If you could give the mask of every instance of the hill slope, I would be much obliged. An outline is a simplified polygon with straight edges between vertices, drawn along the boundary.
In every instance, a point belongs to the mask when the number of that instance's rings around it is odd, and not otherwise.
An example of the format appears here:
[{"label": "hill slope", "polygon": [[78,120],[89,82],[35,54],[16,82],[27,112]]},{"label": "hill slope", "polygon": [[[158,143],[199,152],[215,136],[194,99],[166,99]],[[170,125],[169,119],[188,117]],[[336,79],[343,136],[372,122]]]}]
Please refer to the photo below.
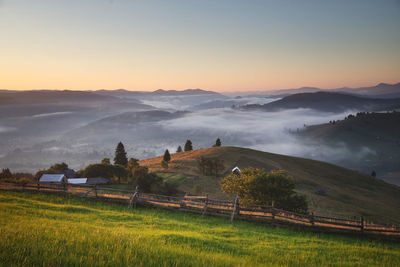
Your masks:
[{"label": "hill slope", "polygon": [[[140,161],[141,165],[148,166],[151,171],[156,172],[170,181],[175,181],[183,191],[195,193],[208,193],[213,197],[221,198],[225,196],[220,192],[219,181],[222,177],[205,176],[199,175],[196,161],[199,156],[212,157],[217,157],[224,160],[226,169],[225,174],[229,173],[234,166],[241,168],[251,167],[262,168],[266,170],[283,169],[293,176],[297,184],[297,191],[306,195],[310,203],[310,210],[320,215],[347,217],[362,215],[375,222],[400,222],[400,188],[362,174],[334,165],[318,161],[275,154],[237,147],[219,147],[202,149],[186,152],[172,154],[168,170],[164,170],[160,168],[161,157],[158,157]],[[325,196],[319,195],[314,192],[319,188],[323,188],[327,191]]]},{"label": "hill slope", "polygon": [[278,95],[283,95],[303,93],[309,93],[321,91],[342,92],[352,94],[356,94],[374,97],[383,98],[387,98],[400,97],[400,83],[392,84],[382,83],[373,86],[353,88],[346,87],[331,89],[324,89],[313,87],[305,87],[294,89],[284,89],[278,90],[268,91],[269,94]]},{"label": "hill slope", "polygon": [[363,148],[367,148],[373,152],[368,154],[363,160],[353,160],[350,159],[345,162],[338,162],[339,165],[360,170],[365,173],[371,173],[373,170],[377,172],[377,176],[384,179],[389,182],[400,185],[400,175],[394,176],[393,173],[400,173],[400,112],[390,113],[359,113],[355,116],[349,116],[343,120],[317,125],[310,126],[299,132],[299,136],[311,142],[321,142],[328,145],[335,146],[340,143],[345,145],[353,151],[359,150]]},{"label": "hill slope", "polygon": [[261,109],[265,111],[275,111],[283,109],[290,109],[307,108],[327,112],[341,112],[349,110],[372,111],[391,109],[400,106],[400,98],[388,99],[380,99],[366,98],[342,93],[322,92],[317,92],[313,93],[302,93],[290,95],[276,101],[262,105],[252,105],[244,106],[245,109]]}]

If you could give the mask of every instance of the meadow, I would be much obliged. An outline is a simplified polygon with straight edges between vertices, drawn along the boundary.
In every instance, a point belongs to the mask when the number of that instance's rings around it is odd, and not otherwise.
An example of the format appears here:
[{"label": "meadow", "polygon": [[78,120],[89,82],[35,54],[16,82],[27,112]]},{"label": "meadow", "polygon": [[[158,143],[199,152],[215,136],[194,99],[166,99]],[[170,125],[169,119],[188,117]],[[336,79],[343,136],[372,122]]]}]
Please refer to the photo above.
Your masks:
[{"label": "meadow", "polygon": [[[320,216],[335,217],[353,219],[363,216],[369,222],[388,224],[400,224],[400,187],[386,183],[381,180],[338,166],[324,162],[313,160],[265,152],[239,147],[222,146],[222,147],[204,148],[185,152],[172,154],[168,169],[163,169],[160,163],[163,157],[156,157],[140,161],[140,165],[148,167],[151,172],[155,172],[166,180],[175,183],[181,191],[197,194],[207,193],[211,198],[220,199],[226,198],[233,200],[235,196],[228,196],[222,193],[219,182],[223,176],[229,174],[234,167],[238,166],[242,169],[249,167],[261,168],[267,171],[271,170],[282,169],[295,179],[297,192],[306,196],[309,203],[310,211]],[[218,177],[201,175],[198,168],[197,159],[201,156],[224,160],[225,172]],[[325,189],[326,194],[317,194],[316,191],[321,188]]]},{"label": "meadow", "polygon": [[227,219],[185,214],[153,208],[128,209],[125,205],[39,193],[26,193],[0,191],[0,265],[5,266],[19,265],[64,266],[124,266],[128,265],[143,266],[395,266],[400,264],[400,243],[362,237],[307,232],[291,229],[276,228],[272,226],[236,221],[232,224]]}]

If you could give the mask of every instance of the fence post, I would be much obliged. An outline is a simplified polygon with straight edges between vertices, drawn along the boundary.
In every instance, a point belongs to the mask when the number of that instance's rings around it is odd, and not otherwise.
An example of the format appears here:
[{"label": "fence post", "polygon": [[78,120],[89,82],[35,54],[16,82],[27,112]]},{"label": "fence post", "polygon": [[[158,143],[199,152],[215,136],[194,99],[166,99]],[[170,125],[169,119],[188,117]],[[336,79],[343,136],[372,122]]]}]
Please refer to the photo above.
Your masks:
[{"label": "fence post", "polygon": [[234,219],[234,215],[235,215],[238,202],[238,197],[236,194],[236,196],[233,209],[231,217],[231,221],[235,220]]},{"label": "fence post", "polygon": [[360,218],[360,230],[362,234],[364,231],[364,219],[362,215]]},{"label": "fence post", "polygon": [[40,183],[38,181],[37,186],[37,190],[40,191]]},{"label": "fence post", "polygon": [[98,197],[97,192],[97,184],[95,184],[94,188],[95,194],[96,199]]},{"label": "fence post", "polygon": [[134,201],[133,205],[134,203],[134,209],[136,209],[136,206],[137,200],[139,196],[139,186],[137,185],[135,189],[135,194]]},{"label": "fence post", "polygon": [[238,215],[239,217],[240,213],[240,208],[239,197],[238,200],[236,204],[236,215]]},{"label": "fence post", "polygon": [[274,222],[275,218],[275,212],[274,203],[276,202],[272,201],[271,206],[272,219]]},{"label": "fence post", "polygon": [[314,226],[314,213],[312,212],[311,211],[309,220],[311,224],[311,226]]},{"label": "fence post", "polygon": [[[136,200],[138,193],[138,186],[136,186],[135,191],[131,197],[130,202],[128,207],[131,208],[133,204],[135,210],[136,208]],[[97,197],[97,192],[96,195]]]},{"label": "fence post", "polygon": [[206,214],[208,202],[208,194],[206,194],[206,196],[204,208],[202,215],[203,216]]},{"label": "fence post", "polygon": [[186,192],[184,197],[183,197],[181,201],[180,206],[181,209],[185,207],[185,202],[186,196],[189,194]]}]

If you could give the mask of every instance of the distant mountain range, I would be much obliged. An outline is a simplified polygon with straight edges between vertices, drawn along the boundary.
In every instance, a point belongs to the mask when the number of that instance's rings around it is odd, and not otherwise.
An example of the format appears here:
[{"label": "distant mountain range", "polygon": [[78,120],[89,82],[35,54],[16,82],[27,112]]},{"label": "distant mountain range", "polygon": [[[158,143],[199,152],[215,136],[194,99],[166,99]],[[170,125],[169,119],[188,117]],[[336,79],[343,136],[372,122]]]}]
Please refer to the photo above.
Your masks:
[{"label": "distant mountain range", "polygon": [[182,91],[172,90],[167,90],[159,89],[153,92],[135,91],[129,91],[124,89],[110,90],[103,90],[89,91],[61,90],[30,90],[26,91],[6,90],[0,90],[0,105],[13,104],[51,103],[63,103],[67,102],[71,103],[80,102],[120,102],[122,98],[130,102],[141,103],[138,99],[160,97],[186,97],[205,96],[224,97],[220,94],[212,91],[208,91],[200,89],[187,89]]},{"label": "distant mountain range", "polygon": [[[35,104],[44,103],[48,104],[73,103],[84,103],[103,102],[101,103],[110,102],[121,102],[121,99],[110,95],[104,95],[86,91],[60,90],[42,90],[20,91],[12,91],[2,90],[0,93],[0,104]],[[130,103],[134,102],[137,104],[141,103],[136,100],[130,99]]]},{"label": "distant mountain range", "polygon": [[341,112],[349,110],[366,111],[375,111],[399,108],[400,106],[400,98],[388,99],[368,98],[341,93],[325,92],[317,92],[313,93],[302,93],[290,95],[276,101],[262,105],[247,105],[240,108],[249,110],[254,109],[259,109],[265,111],[277,111],[285,109],[290,109],[307,108],[327,112]]},{"label": "distant mountain range", "polygon": [[125,89],[109,90],[105,90],[103,89],[101,90],[94,91],[95,93],[103,95],[114,96],[126,98],[138,98],[160,96],[194,96],[209,95],[213,95],[218,96],[216,95],[222,95],[216,92],[199,89],[188,89],[180,91],[176,90],[167,90],[159,89],[151,92],[141,91],[130,91]]},{"label": "distant mountain range", "polygon": [[271,95],[282,95],[282,96],[301,93],[310,93],[322,91],[327,92],[340,92],[344,93],[353,94],[383,98],[400,97],[400,83],[393,84],[381,83],[374,86],[366,87],[352,88],[346,87],[331,89],[322,89],[315,87],[303,87],[295,89],[285,89],[269,91],[265,92],[266,94]]}]

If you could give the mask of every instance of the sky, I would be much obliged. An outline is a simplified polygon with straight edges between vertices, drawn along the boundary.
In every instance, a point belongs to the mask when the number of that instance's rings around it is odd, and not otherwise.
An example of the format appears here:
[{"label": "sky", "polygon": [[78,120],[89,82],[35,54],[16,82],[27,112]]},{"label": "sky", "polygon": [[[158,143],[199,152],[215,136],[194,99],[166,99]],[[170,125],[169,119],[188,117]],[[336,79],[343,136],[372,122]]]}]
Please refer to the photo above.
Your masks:
[{"label": "sky", "polygon": [[294,88],[305,86],[313,86],[323,88],[354,87],[374,85],[381,82],[392,83],[400,82],[400,0],[338,0],[334,1],[312,0],[200,0],[145,0],[141,1],[127,0],[0,0],[0,88],[18,90],[41,89],[64,89],[81,90],[114,89],[142,90],[199,88],[217,91],[251,91]]}]

